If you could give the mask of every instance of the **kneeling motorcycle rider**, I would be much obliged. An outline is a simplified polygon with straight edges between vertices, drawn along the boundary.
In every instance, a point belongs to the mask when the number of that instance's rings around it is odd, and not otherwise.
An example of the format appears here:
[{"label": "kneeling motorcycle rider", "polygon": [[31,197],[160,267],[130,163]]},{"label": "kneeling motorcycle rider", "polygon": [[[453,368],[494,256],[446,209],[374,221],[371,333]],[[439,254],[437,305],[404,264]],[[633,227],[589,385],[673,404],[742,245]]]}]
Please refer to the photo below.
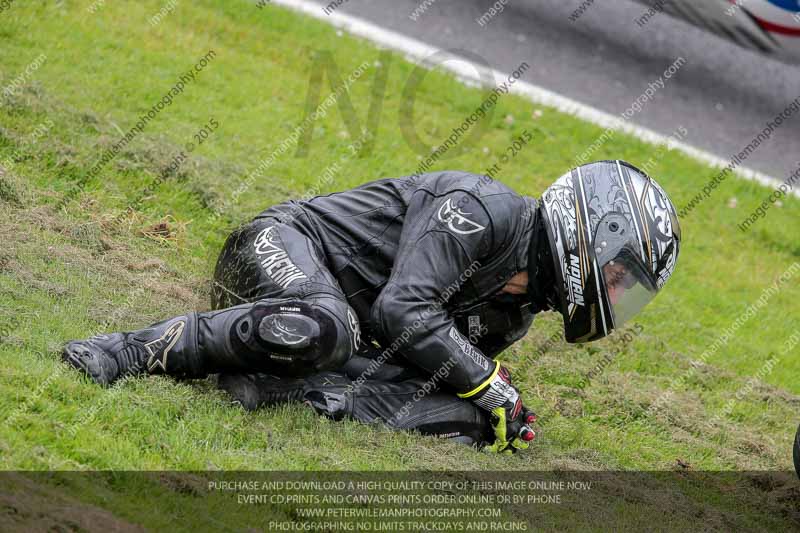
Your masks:
[{"label": "kneeling motorcycle rider", "polygon": [[642,172],[624,161],[600,161],[573,169],[548,188],[539,200],[521,195],[487,176],[447,171],[370,182],[350,190],[272,206],[230,235],[218,259],[212,294],[213,311],[187,313],[132,332],[100,335],[65,345],[63,358],[102,385],[133,374],[165,374],[188,379],[219,373],[219,384],[247,409],[294,400],[307,402],[326,417],[355,419],[450,438],[500,452],[525,448],[533,437],[534,414],[525,408],[509,371],[494,358],[526,334],[536,313],[553,309],[563,315],[566,342],[579,343],[600,339],[624,324],[655,296],[673,272],[682,239],[675,209],[663,189]]}]

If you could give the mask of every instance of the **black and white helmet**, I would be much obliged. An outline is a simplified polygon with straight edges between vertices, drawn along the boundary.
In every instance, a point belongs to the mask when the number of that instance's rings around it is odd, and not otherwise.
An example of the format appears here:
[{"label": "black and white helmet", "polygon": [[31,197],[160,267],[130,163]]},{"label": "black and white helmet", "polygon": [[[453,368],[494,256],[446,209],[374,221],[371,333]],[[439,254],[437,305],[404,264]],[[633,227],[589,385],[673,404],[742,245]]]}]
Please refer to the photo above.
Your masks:
[{"label": "black and white helmet", "polygon": [[623,161],[600,161],[576,168],[558,179],[542,196],[542,209],[546,231],[555,265],[555,280],[564,322],[566,340],[571,343],[593,341],[604,337],[638,313],[658,292],[673,272],[679,252],[681,232],[675,208],[662,188],[643,172]]}]

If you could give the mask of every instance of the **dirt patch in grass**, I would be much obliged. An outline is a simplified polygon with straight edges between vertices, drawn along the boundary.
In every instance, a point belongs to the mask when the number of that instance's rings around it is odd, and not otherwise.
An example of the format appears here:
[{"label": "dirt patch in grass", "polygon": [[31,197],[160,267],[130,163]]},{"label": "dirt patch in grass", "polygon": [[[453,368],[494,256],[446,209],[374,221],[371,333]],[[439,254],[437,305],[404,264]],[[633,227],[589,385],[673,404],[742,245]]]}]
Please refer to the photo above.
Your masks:
[{"label": "dirt patch in grass", "polygon": [[0,167],[0,202],[5,202],[14,205],[21,205],[21,200],[16,187],[12,182],[5,177],[7,174],[4,168]]},{"label": "dirt patch in grass", "polygon": [[163,472],[158,475],[158,479],[160,484],[177,493],[187,495],[198,497],[207,493],[207,481],[195,475],[189,474],[183,474],[175,472]]},{"label": "dirt patch in grass", "polygon": [[51,212],[49,208],[11,209],[0,233],[4,248],[0,257],[0,273],[16,282],[21,296],[37,294],[59,301],[72,298],[84,298],[86,294],[94,292],[97,296],[88,312],[88,317],[100,324],[123,329],[143,326],[165,317],[192,309],[201,309],[207,305],[206,281],[187,276],[161,259],[153,259],[153,249],[159,245],[150,243],[137,243],[131,235],[110,235],[104,232],[99,224],[89,221],[70,221]]},{"label": "dirt patch in grass", "polygon": [[35,483],[21,475],[13,475],[16,490],[11,491],[6,488],[0,488],[0,532],[57,531],[118,532],[122,533],[146,531],[142,527],[120,519],[108,511],[65,497],[57,491]]},{"label": "dirt patch in grass", "polygon": [[578,418],[584,415],[583,403],[581,401],[564,398],[557,398],[554,408],[562,416],[566,418]]},{"label": "dirt patch in grass", "polygon": [[786,404],[795,409],[800,405],[800,396],[791,393],[785,390],[764,382],[757,382],[752,391],[752,398],[771,403]]}]

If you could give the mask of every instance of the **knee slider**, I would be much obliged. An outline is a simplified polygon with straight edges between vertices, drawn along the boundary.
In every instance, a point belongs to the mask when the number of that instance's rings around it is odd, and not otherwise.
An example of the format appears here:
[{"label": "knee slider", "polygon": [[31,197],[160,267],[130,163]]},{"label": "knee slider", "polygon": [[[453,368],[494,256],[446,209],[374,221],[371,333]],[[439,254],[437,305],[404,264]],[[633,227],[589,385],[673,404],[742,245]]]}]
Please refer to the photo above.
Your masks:
[{"label": "knee slider", "polygon": [[293,299],[277,300],[272,299],[255,303],[249,311],[241,316],[234,325],[232,333],[235,339],[247,346],[250,350],[265,356],[277,364],[284,366],[292,374],[305,374],[312,371],[334,368],[342,365],[351,355],[353,347],[347,328],[339,317],[324,307],[310,304],[306,301]]}]

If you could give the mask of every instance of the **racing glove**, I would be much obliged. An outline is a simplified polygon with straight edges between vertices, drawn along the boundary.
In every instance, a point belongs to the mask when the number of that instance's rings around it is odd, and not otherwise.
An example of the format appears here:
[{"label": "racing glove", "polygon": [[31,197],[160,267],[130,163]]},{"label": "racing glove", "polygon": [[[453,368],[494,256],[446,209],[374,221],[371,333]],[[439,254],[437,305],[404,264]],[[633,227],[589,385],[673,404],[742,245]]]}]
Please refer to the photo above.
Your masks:
[{"label": "racing glove", "polygon": [[496,361],[496,366],[494,371],[487,380],[472,391],[458,396],[469,399],[478,406],[490,413],[496,441],[483,449],[495,453],[512,453],[529,447],[529,442],[535,438],[535,434],[529,425],[536,421],[536,415],[523,406],[518,389],[511,384],[510,373]]}]

